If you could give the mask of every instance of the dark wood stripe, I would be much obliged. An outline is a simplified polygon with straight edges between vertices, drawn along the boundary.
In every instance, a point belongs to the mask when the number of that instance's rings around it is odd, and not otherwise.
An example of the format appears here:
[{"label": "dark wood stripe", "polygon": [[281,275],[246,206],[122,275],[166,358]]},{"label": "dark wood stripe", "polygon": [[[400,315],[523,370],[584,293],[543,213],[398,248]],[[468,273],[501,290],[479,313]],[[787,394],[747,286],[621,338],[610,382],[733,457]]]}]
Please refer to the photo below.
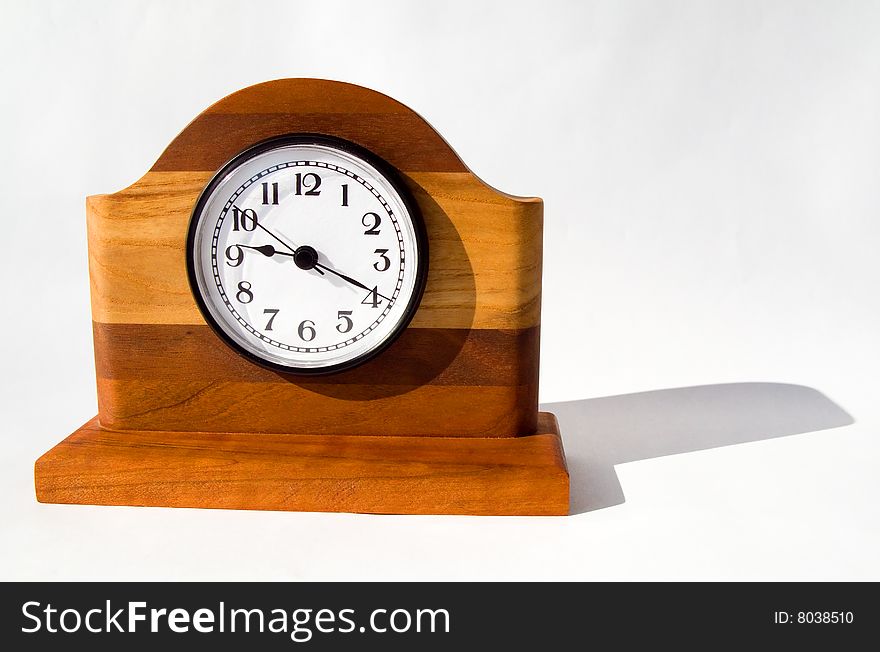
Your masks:
[{"label": "dark wood stripe", "polygon": [[183,130],[167,148],[153,166],[152,171],[215,171],[231,158],[253,144],[272,137],[301,132],[328,134],[347,139],[370,150],[399,170],[410,172],[467,172],[466,167],[446,142],[418,114],[411,113],[243,113],[239,114],[207,113],[201,115]]},{"label": "dark wood stripe", "polygon": [[99,413],[102,425],[120,429],[225,432],[254,432],[369,436],[510,437],[534,432],[537,412],[537,386],[414,386],[316,385],[302,386],[289,383],[202,381],[166,381],[157,377],[127,380],[114,380],[98,377]]},{"label": "dark wood stripe", "polygon": [[328,377],[306,377],[281,374],[261,368],[244,359],[221,342],[207,325],[109,324],[95,322],[94,326],[97,376],[110,379],[145,379],[158,378],[168,383],[197,381],[206,383],[220,381],[291,383],[306,387],[336,385],[343,392],[366,391],[345,388],[349,386],[416,386],[420,385],[511,386],[538,384],[539,327],[517,330],[410,328],[382,355],[357,368]]}]

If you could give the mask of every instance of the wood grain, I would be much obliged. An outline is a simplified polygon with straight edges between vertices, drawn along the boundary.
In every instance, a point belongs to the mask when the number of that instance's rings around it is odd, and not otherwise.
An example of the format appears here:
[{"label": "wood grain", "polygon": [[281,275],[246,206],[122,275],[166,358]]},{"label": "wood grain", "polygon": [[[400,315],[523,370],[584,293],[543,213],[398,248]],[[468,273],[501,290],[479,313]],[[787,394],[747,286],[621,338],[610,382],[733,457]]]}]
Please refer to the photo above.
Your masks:
[{"label": "wood grain", "polygon": [[351,84],[312,79],[280,79],[243,89],[220,100],[206,110],[185,128],[164,151],[153,167],[153,171],[215,171],[223,164],[248,146],[277,135],[303,132],[330,134],[355,142],[375,153],[401,171],[467,172],[467,168],[454,151],[428,123],[408,107],[383,94]]},{"label": "wood grain", "polygon": [[567,515],[569,508],[569,481],[556,419],[542,412],[537,434],[515,438],[489,439],[398,437],[346,437],[123,431],[101,428],[95,418],[37,460],[35,467],[36,496],[40,502],[86,504],[410,514]]},{"label": "wood grain", "polygon": [[[361,144],[401,170],[459,172],[466,169],[460,160],[430,126],[415,114],[366,114],[310,113],[282,114],[260,113],[258,121],[254,119],[257,114],[206,114],[181,133],[169,146],[153,167],[151,171],[173,171],[216,170],[239,152],[256,143],[279,134],[300,133],[331,134]],[[222,139],[212,140],[218,132],[224,135]]]},{"label": "wood grain", "polygon": [[208,326],[115,324],[94,323],[94,334],[100,423],[118,429],[202,430],[361,435],[401,435],[484,437],[513,436],[534,431],[536,424],[539,328],[514,331],[467,329],[407,329],[385,354],[357,368],[329,376],[305,377],[269,371],[250,363],[223,344]]},{"label": "wood grain", "polygon": [[167,382],[161,379],[119,380],[98,377],[98,404],[101,424],[114,429],[196,431],[200,430],[362,436],[405,436],[481,438],[508,437],[534,432],[536,421],[537,386],[346,385],[343,389],[331,381],[302,387],[289,383],[225,381],[183,381]]},{"label": "wood grain", "polygon": [[[93,323],[97,375],[102,378],[125,380],[160,380],[168,383],[198,381],[207,382],[239,381],[290,384],[306,387],[331,383],[337,385],[369,385],[378,381],[391,385],[429,385],[512,386],[533,384],[537,375],[538,328],[515,330],[461,329],[407,329],[389,348],[386,355],[349,370],[326,376],[295,376],[268,370],[253,364],[222,343],[208,326],[168,324],[115,324]],[[167,365],[167,360],[175,360],[174,366]]]}]

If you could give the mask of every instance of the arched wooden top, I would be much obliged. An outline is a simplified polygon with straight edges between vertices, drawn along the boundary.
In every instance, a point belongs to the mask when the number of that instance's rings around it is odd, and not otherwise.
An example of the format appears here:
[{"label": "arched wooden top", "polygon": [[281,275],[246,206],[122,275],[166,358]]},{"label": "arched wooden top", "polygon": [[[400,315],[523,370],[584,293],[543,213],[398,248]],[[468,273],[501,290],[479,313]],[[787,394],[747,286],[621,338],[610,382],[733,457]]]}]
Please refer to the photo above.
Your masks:
[{"label": "arched wooden top", "polygon": [[170,144],[155,163],[151,171],[215,171],[236,154],[254,143],[276,136],[294,133],[320,133],[340,137],[367,148],[403,172],[467,172],[467,168],[449,144],[416,112],[386,95],[357,85],[336,81],[313,79],[279,79],[248,87],[219,100],[196,117]]}]

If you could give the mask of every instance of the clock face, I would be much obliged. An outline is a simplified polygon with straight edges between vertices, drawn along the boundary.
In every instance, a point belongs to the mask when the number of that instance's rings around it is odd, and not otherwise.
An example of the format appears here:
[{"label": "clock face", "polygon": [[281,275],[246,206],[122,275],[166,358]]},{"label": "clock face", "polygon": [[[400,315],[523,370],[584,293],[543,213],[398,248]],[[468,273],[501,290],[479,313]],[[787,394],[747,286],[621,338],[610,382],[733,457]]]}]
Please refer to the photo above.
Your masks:
[{"label": "clock face", "polygon": [[199,198],[191,220],[187,246],[187,261],[191,287],[205,319],[225,342],[254,362],[278,370],[297,373],[326,373],[356,366],[380,352],[402,332],[419,304],[427,271],[427,246],[421,218],[405,187],[385,163],[348,142],[321,136],[293,136],[266,142],[240,154],[217,173]]}]

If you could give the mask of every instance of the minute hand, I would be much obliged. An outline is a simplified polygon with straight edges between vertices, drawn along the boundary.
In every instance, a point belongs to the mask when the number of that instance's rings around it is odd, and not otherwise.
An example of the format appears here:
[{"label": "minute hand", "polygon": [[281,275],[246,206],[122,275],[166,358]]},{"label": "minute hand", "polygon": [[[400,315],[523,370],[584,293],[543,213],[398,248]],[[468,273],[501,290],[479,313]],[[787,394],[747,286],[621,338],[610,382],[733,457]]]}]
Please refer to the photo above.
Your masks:
[{"label": "minute hand", "polygon": [[[346,275],[336,271],[320,263],[315,263],[315,267],[319,268],[337,276],[350,283],[369,292],[373,292],[373,288],[370,288],[356,280]],[[376,291],[376,295],[391,303],[392,300]]]}]

